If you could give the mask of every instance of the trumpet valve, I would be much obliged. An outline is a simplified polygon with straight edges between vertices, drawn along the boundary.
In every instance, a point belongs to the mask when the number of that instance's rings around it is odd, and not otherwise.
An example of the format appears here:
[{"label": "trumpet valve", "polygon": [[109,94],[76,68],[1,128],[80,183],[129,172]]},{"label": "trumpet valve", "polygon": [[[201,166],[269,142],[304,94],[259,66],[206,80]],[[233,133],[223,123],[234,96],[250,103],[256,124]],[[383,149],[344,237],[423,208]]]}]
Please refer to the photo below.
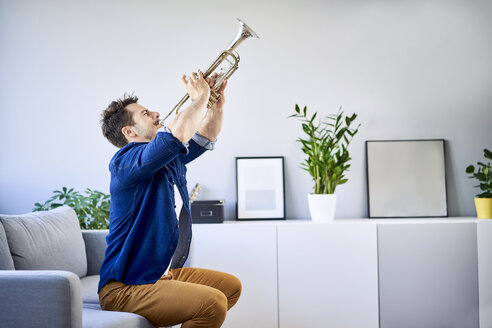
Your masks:
[{"label": "trumpet valve", "polygon": [[220,98],[220,94],[214,90],[211,90],[210,97],[207,106],[207,108],[211,108],[212,107],[217,103]]}]

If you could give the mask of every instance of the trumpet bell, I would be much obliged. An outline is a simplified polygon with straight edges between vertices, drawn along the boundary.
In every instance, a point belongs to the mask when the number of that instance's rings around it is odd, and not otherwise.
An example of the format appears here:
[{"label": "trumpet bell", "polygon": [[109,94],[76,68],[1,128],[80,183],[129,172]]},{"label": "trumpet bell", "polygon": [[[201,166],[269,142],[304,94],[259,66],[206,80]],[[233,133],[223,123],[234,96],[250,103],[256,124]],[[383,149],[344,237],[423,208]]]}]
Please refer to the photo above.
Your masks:
[{"label": "trumpet bell", "polygon": [[228,51],[234,51],[237,46],[248,37],[259,38],[259,37],[245,22],[238,18],[237,19],[240,25],[240,27],[235,38],[234,38],[226,49]]}]

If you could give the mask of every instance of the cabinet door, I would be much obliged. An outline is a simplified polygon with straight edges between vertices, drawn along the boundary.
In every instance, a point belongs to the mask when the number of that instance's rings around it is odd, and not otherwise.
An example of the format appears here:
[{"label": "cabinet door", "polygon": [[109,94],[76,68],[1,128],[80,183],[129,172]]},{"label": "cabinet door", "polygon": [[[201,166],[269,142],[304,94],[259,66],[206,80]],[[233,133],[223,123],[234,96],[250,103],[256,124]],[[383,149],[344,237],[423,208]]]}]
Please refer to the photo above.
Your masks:
[{"label": "cabinet door", "polygon": [[355,328],[378,328],[378,287],[377,264],[377,233],[376,224],[368,223],[343,223],[335,222],[326,224],[309,222],[278,225],[279,308],[279,323],[281,328],[319,328],[332,327]]},{"label": "cabinet door", "polygon": [[257,327],[274,328],[278,327],[277,284],[276,233],[276,227],[274,223],[265,224],[250,222],[246,223],[214,224],[193,224],[193,241],[190,256],[190,266],[217,270],[233,274],[241,280],[242,286],[242,294],[237,304],[229,311],[222,327],[227,328],[246,328]]},{"label": "cabinet door", "polygon": [[439,327],[478,328],[478,288],[476,223],[392,223],[378,225],[379,253],[380,302],[380,316],[381,328],[432,328]]},{"label": "cabinet door", "polygon": [[492,249],[492,220],[479,220],[477,234],[478,249],[479,279],[480,325],[481,328],[488,328],[492,327],[492,255],[491,257]]}]

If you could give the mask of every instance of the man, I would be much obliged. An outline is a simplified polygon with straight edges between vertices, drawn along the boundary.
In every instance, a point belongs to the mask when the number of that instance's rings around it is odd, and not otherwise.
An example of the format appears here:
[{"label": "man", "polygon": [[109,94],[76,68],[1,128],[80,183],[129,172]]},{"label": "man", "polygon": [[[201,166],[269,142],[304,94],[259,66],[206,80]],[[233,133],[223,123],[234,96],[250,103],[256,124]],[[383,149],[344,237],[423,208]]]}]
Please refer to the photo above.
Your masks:
[{"label": "man", "polygon": [[[109,167],[111,174],[110,192],[111,196],[110,221],[110,230],[106,239],[108,245],[100,271],[99,296],[101,307],[105,310],[132,312],[144,316],[155,326],[170,326],[182,323],[182,328],[201,327],[220,327],[225,319],[226,313],[238,300],[241,292],[241,283],[236,277],[217,271],[182,267],[188,255],[191,238],[191,218],[186,181],[186,164],[198,157],[208,149],[213,149],[214,141],[221,130],[223,113],[225,82],[219,91],[220,100],[207,111],[206,107],[210,96],[210,87],[215,83],[217,73],[205,80],[201,71],[180,78],[193,103],[176,115],[167,128],[159,125],[159,113],[151,111],[137,103],[138,97],[126,96],[122,100],[113,101],[103,113],[101,122],[103,134],[111,143],[120,148],[112,158]],[[175,198],[184,204],[175,210]]]}]

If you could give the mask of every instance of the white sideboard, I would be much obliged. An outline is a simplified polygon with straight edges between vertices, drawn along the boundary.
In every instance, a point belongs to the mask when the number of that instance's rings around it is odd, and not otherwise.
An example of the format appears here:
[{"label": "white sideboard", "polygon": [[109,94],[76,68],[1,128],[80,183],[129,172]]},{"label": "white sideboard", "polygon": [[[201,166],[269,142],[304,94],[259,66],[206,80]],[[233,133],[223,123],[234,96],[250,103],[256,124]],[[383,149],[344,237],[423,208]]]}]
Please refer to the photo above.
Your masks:
[{"label": "white sideboard", "polygon": [[193,240],[189,265],[225,271],[235,275],[243,282],[243,292],[238,304],[229,312],[223,327],[230,328],[254,327],[265,328],[323,328],[327,327],[360,328],[450,327],[463,328],[488,328],[492,326],[492,221],[469,218],[439,219],[340,219],[327,223],[296,220],[278,221],[227,221],[223,224],[193,224]]}]

